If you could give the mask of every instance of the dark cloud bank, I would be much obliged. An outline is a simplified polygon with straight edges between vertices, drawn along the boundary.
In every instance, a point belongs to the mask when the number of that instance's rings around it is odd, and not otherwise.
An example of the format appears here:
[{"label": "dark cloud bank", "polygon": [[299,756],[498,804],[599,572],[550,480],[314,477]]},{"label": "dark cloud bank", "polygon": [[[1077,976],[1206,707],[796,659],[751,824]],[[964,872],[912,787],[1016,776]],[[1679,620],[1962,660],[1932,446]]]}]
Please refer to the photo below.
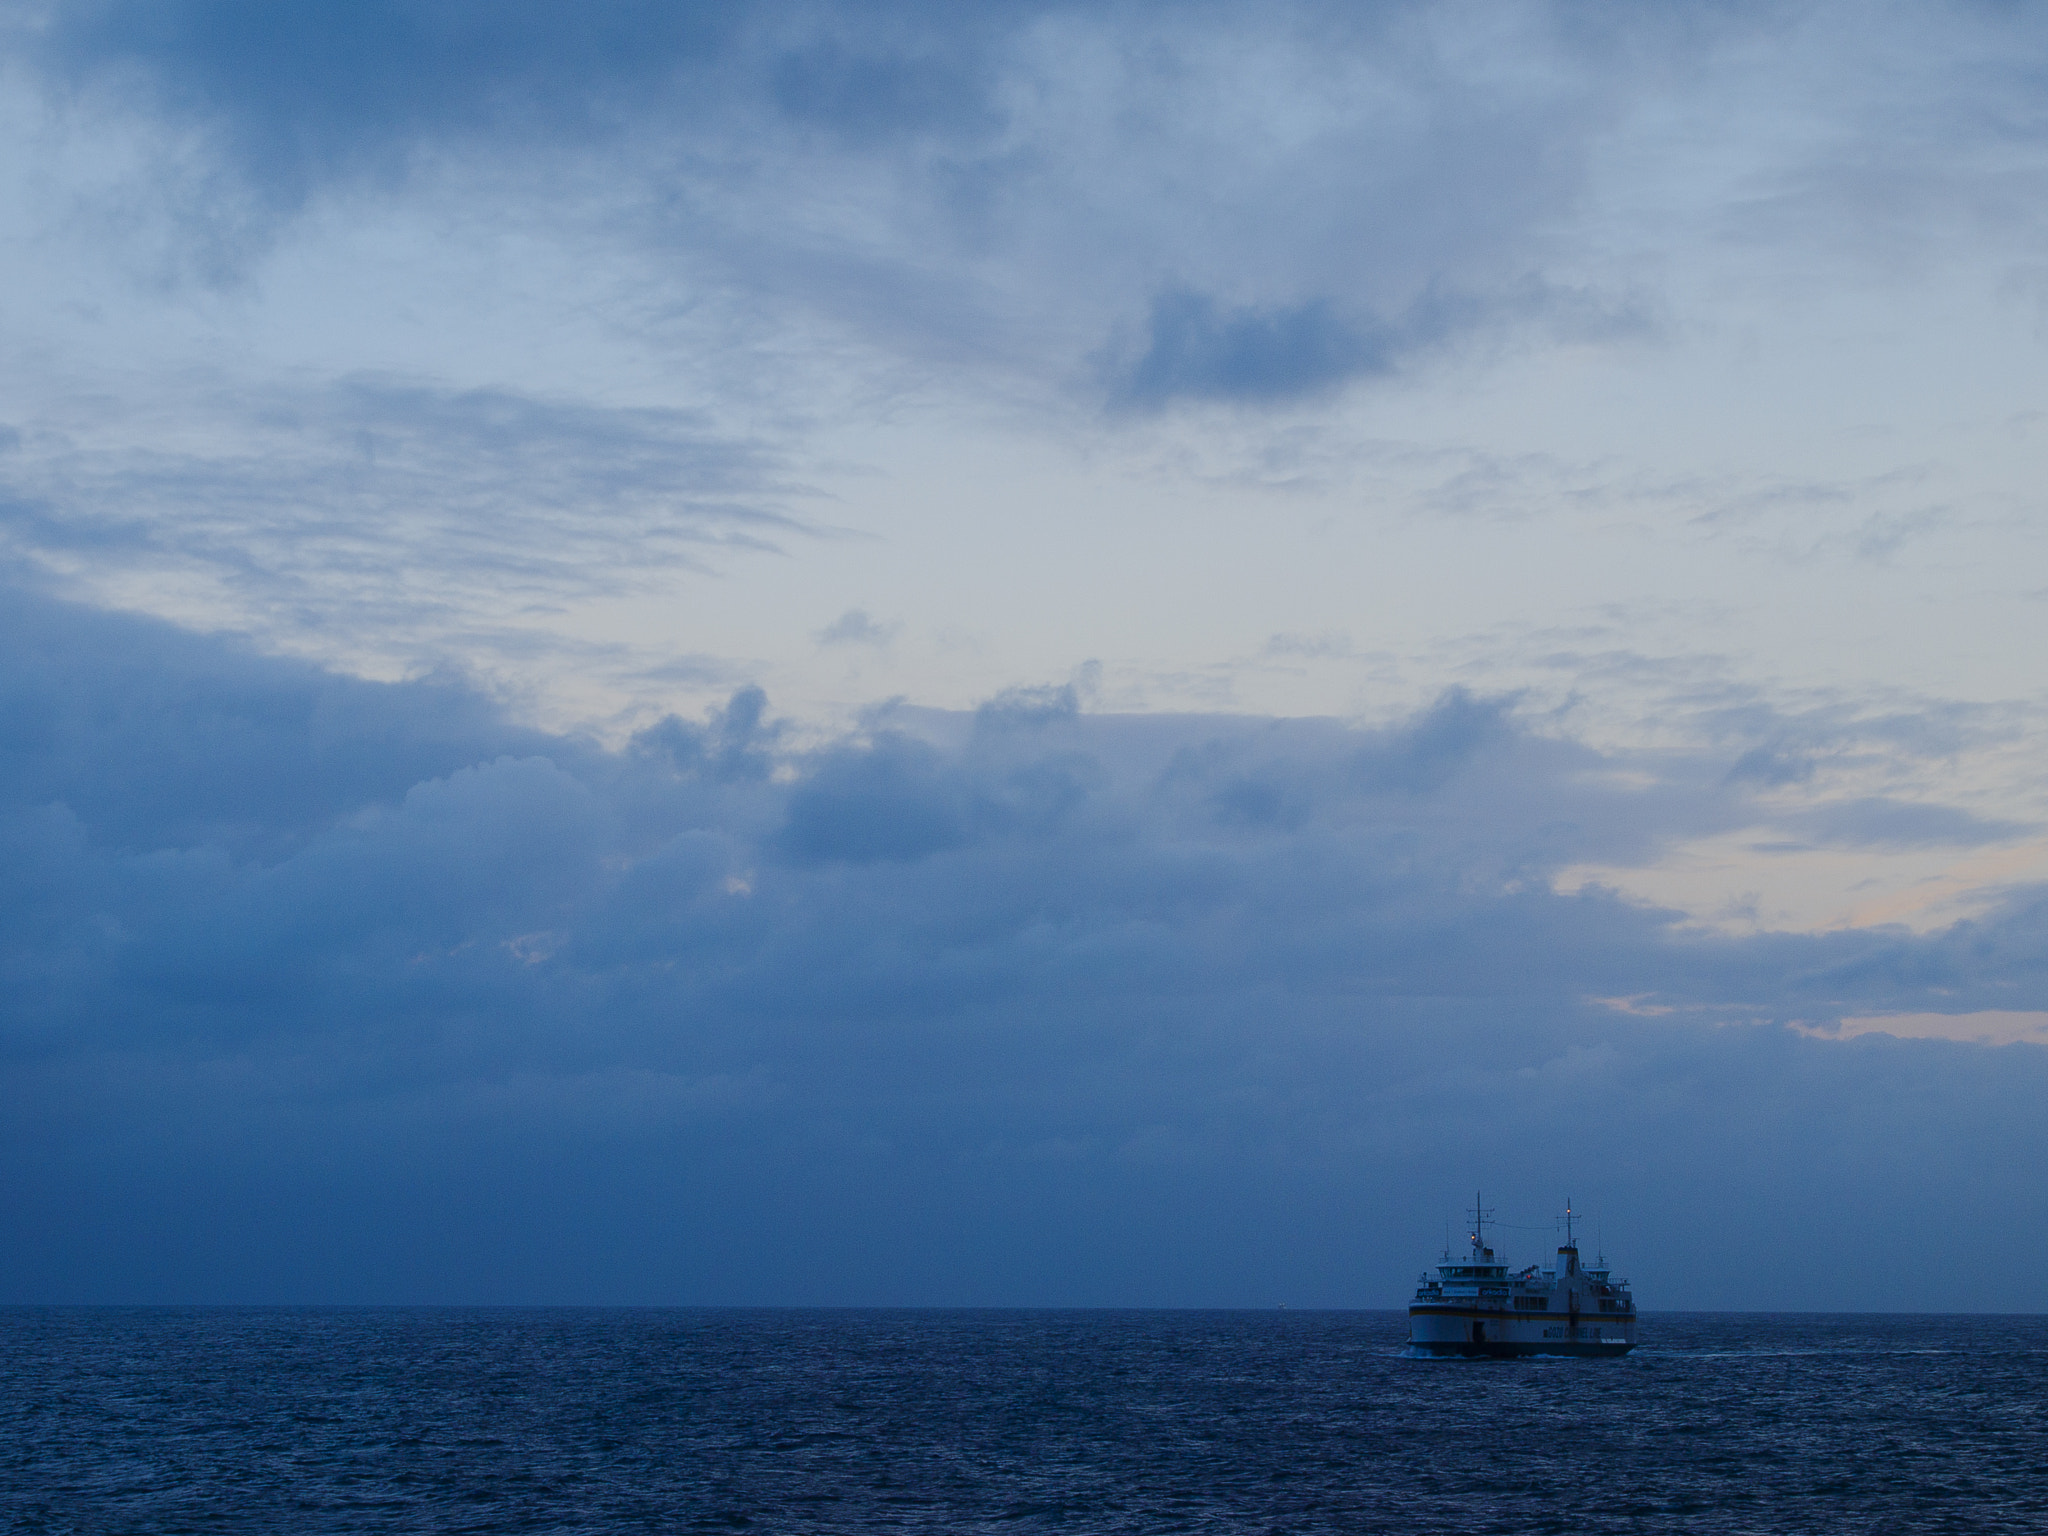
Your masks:
[{"label": "dark cloud bank", "polygon": [[[1548,874],[1571,860],[1623,858],[1738,816],[1725,762],[1665,765],[1653,785],[1491,703],[1457,695],[1387,731],[1218,717],[1087,717],[1062,690],[1015,693],[970,716],[894,712],[855,737],[798,752],[751,690],[709,722],[666,721],[619,751],[518,728],[461,686],[359,682],[159,626],[10,591],[0,612],[0,975],[5,1001],[3,1296],[26,1300],[479,1300],[1390,1304],[1469,1188],[1532,1220],[1571,1195],[1597,1210],[1653,1305],[2041,1307],[2048,1051],[1798,1036],[1782,1022],[1877,1010],[2048,1006],[2048,906],[2038,891],[1948,933],[1705,939],[1604,895],[1551,895]],[[1658,1017],[1624,1014],[1589,997],[1632,997]]]}]

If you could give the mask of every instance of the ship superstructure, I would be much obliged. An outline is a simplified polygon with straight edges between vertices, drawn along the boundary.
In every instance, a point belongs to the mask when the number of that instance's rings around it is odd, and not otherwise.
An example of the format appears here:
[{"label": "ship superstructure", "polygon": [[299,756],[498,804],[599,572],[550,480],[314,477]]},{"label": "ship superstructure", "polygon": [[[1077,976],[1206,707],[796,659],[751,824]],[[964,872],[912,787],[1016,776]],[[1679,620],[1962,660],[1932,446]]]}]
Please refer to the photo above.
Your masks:
[{"label": "ship superstructure", "polygon": [[1424,1273],[1410,1306],[1410,1353],[1435,1356],[1506,1357],[1544,1354],[1622,1356],[1635,1346],[1637,1317],[1628,1281],[1613,1277],[1603,1256],[1591,1265],[1583,1265],[1575,1237],[1576,1214],[1566,1207],[1564,1240],[1551,1267],[1528,1266],[1511,1272],[1507,1257],[1488,1244],[1484,1227],[1492,1215],[1475,1195],[1469,1253],[1453,1256],[1448,1247],[1434,1277]]}]

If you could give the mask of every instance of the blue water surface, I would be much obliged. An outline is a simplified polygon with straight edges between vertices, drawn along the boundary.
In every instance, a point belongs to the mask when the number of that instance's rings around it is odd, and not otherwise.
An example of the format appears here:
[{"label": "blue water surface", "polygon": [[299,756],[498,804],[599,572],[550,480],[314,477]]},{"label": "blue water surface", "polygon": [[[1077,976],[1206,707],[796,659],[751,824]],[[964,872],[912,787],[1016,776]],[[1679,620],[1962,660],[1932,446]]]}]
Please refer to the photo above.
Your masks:
[{"label": "blue water surface", "polygon": [[1401,1356],[1406,1321],[1397,1313],[460,1309],[0,1309],[0,1528],[20,1532],[1362,1532],[2048,1532],[2048,1318],[1646,1314],[1643,1346],[1623,1361],[1414,1362]]}]

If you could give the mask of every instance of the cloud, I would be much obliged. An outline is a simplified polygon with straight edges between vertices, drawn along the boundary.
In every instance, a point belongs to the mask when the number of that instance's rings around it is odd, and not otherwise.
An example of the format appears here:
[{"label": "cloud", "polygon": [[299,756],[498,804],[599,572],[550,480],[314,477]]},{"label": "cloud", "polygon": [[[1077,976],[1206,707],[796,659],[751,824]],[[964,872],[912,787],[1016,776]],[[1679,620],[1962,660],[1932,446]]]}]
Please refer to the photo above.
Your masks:
[{"label": "cloud", "polygon": [[[822,319],[898,363],[1074,385],[1119,325],[1130,331],[1088,382],[1125,410],[1188,400],[1301,401],[1404,365],[1463,337],[1525,331],[1584,342],[1640,335],[1659,302],[1639,294],[1630,238],[1844,243],[1894,252],[1965,206],[1979,225],[2026,232],[2030,184],[2000,148],[2035,131],[2024,105],[2040,31],[2019,12],[1943,4],[1911,5],[1878,30],[1844,7],[1712,6],[1602,16],[1569,4],[1087,8],[1049,1],[968,7],[882,6],[859,0],[781,8],[601,0],[569,16],[544,3],[307,0],[287,13],[237,0],[92,0],[16,27],[11,51],[78,129],[127,124],[138,182],[104,233],[134,240],[152,201],[167,201],[182,238],[219,250],[218,269],[247,276],[287,225],[343,194],[386,209],[423,199],[437,216],[483,209],[490,223],[567,239],[580,259],[664,275],[638,320],[709,307]],[[1747,85],[1760,69],[1810,112],[1788,124],[1757,114]],[[1703,164],[1673,123],[1711,122]]]},{"label": "cloud", "polygon": [[39,39],[41,57],[81,85],[109,80],[140,83],[163,111],[211,125],[240,170],[272,202],[295,209],[318,184],[337,175],[391,169],[419,141],[506,131],[585,136],[614,131],[613,114],[622,108],[644,110],[692,67],[716,60],[731,43],[732,14],[716,7],[610,0],[569,15],[547,4],[418,4],[403,0],[314,0],[286,11],[232,0],[177,0],[163,6],[107,0],[60,10]]},{"label": "cloud", "polygon": [[1002,124],[991,95],[989,78],[979,59],[962,59],[953,39],[923,28],[924,37],[939,43],[919,53],[877,48],[877,30],[863,17],[856,24],[866,46],[854,47],[843,36],[819,38],[782,53],[770,70],[770,93],[777,108],[791,121],[824,129],[843,142],[864,146],[899,143],[907,136],[937,135],[956,140],[991,136]]},{"label": "cloud", "polygon": [[978,732],[1033,729],[1073,720],[1080,711],[1079,694],[1073,684],[1012,687],[1002,691],[978,707],[975,713],[975,725]]},{"label": "cloud", "polygon": [[67,104],[67,122],[134,137],[138,180],[104,228],[132,241],[153,206],[221,282],[244,282],[292,222],[343,196],[387,210],[424,199],[437,218],[469,210],[662,278],[644,309],[665,333],[675,312],[715,310],[773,328],[810,316],[890,361],[1054,389],[1072,385],[1113,328],[1149,311],[1142,338],[1108,358],[1112,403],[1128,410],[1182,398],[1271,403],[1308,398],[1478,328],[1537,322],[1586,330],[1568,311],[1611,317],[1617,301],[1598,283],[1547,276],[1530,237],[1578,194],[1593,136],[1634,85],[1541,5],[1513,7],[1475,27],[1411,4],[1380,7],[1367,19],[1313,3],[1260,12],[1139,6],[1100,12],[1054,3],[955,8],[841,3],[788,8],[674,6],[615,0],[565,16],[543,4],[310,3],[286,16],[233,0],[106,1],[60,9],[16,40],[29,71]]},{"label": "cloud", "polygon": [[765,779],[772,770],[776,748],[783,733],[780,723],[766,720],[767,696],[757,685],[739,689],[703,726],[670,716],[636,734],[630,746],[634,757],[657,757],[682,776],[707,775],[722,782]]},{"label": "cloud", "polygon": [[848,610],[816,634],[817,643],[824,646],[847,645],[882,646],[887,644],[897,632],[898,625],[877,623],[863,609]]},{"label": "cloud", "polygon": [[516,627],[522,607],[629,590],[659,572],[699,568],[739,552],[773,552],[811,528],[791,507],[803,494],[774,444],[725,432],[705,413],[666,408],[598,406],[504,389],[454,389],[414,380],[361,376],[293,388],[192,390],[176,408],[157,405],[127,424],[102,400],[75,409],[55,400],[28,445],[0,466],[0,537],[16,557],[83,572],[88,586],[135,571],[195,578],[244,623],[295,630],[347,627],[405,645],[466,628]]},{"label": "cloud", "polygon": [[508,724],[494,707],[463,686],[441,680],[389,685],[343,677],[306,664],[268,659],[146,619],[93,613],[11,586],[0,609],[0,648],[9,658],[0,676],[0,794],[10,806],[60,807],[93,842],[139,854],[162,848],[210,846],[236,857],[277,856],[369,805],[394,803],[413,786],[485,759],[570,745]]},{"label": "cloud", "polygon": [[889,732],[867,746],[829,754],[791,799],[779,846],[797,863],[894,861],[913,862],[966,841],[969,810],[964,785],[948,772],[933,748]]},{"label": "cloud", "polygon": [[1989,1044],[2030,1043],[2048,1045],[2048,1012],[2017,1012],[1986,1010],[1968,1013],[1930,1013],[1845,1017],[1808,1032],[1842,1040],[1873,1033],[1904,1039],[1937,1039]]},{"label": "cloud", "polygon": [[1805,782],[1811,779],[1815,765],[1810,757],[1779,745],[1757,746],[1743,753],[1728,770],[1727,781],[1731,783],[1752,782],[1768,787],[1777,787]]},{"label": "cloud", "polygon": [[[1140,345],[1111,346],[1100,359],[1114,407],[1129,410],[1155,409],[1180,399],[1266,406],[1326,394],[1353,381],[1384,377],[1457,341],[1537,321],[1572,339],[1609,341],[1644,332],[1648,322],[1630,303],[1583,294],[1562,294],[1525,281],[1504,281],[1495,292],[1462,296],[1430,284],[1393,323],[1346,315],[1337,300],[1321,297],[1288,304],[1223,305],[1210,295],[1179,288],[1154,296]],[[1469,497],[1472,486],[1458,483],[1443,495],[1447,502]]]},{"label": "cloud", "polygon": [[1388,371],[1398,350],[1391,338],[1345,322],[1328,300],[1317,299],[1286,307],[1222,306],[1206,295],[1179,290],[1158,296],[1153,303],[1142,348],[1136,357],[1110,365],[1112,400],[1120,406],[1152,408],[1180,399],[1273,402],[1328,390],[1355,377]]},{"label": "cloud", "polygon": [[2015,841],[2037,830],[2025,824],[1981,817],[1954,807],[1896,801],[1880,797],[1836,801],[1807,814],[1785,818],[1785,825],[1802,831],[1818,842],[1844,845],[1904,848],[1931,846],[1976,847]]},{"label": "cloud", "polygon": [[[758,690],[697,721],[665,720],[619,751],[517,728],[459,686],[357,683],[211,639],[12,592],[0,707],[0,979],[11,1230],[0,1286],[15,1297],[1190,1301],[1289,1297],[1388,1304],[1442,1205],[1475,1176],[1499,1177],[1538,1212],[1573,1178],[1638,1224],[1636,1271],[1662,1304],[1799,1304],[1811,1291],[1759,1288],[1762,1257],[1825,1200],[1865,1222],[1829,1284],[1834,1305],[1932,1301],[1941,1278],[1875,1264],[1902,1204],[2041,1199],[2020,1172],[2038,1160],[2046,1052],[1921,1040],[1803,1038],[1788,1026],[1911,1014],[2039,1014],[2048,1003],[2048,906],[2033,888],[1952,929],[1714,938],[1595,890],[1558,896],[1549,878],[1568,863],[1629,857],[1729,815],[1712,763],[1615,755],[1533,730],[1508,701],[1457,695],[1386,729],[1238,718],[1089,716],[1061,689],[1014,696],[972,719],[926,711],[810,746],[781,734]],[[1974,1286],[1943,1305],[2038,1305],[2038,1261],[1958,1231]],[[1741,1240],[1709,1252],[1690,1228],[1746,1207]],[[144,1226],[156,1234],[146,1263],[109,1245]]]}]

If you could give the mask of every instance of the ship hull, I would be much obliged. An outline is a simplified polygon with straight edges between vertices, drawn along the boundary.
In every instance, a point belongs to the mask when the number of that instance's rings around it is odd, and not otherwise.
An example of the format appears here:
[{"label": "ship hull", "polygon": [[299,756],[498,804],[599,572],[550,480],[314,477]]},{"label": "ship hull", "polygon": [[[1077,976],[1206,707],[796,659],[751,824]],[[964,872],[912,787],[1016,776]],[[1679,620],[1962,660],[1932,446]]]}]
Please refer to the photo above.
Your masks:
[{"label": "ship hull", "polygon": [[1411,1339],[1408,1352],[1411,1357],[1423,1358],[1507,1359],[1537,1357],[1586,1357],[1613,1358],[1627,1354],[1635,1346],[1629,1342],[1560,1340],[1535,1343],[1456,1343],[1437,1341],[1424,1342]]},{"label": "ship hull", "polygon": [[1573,1320],[1557,1315],[1519,1314],[1502,1310],[1414,1306],[1410,1312],[1410,1355],[1453,1358],[1511,1358],[1537,1356],[1613,1357],[1627,1354],[1635,1345],[1634,1315]]}]

